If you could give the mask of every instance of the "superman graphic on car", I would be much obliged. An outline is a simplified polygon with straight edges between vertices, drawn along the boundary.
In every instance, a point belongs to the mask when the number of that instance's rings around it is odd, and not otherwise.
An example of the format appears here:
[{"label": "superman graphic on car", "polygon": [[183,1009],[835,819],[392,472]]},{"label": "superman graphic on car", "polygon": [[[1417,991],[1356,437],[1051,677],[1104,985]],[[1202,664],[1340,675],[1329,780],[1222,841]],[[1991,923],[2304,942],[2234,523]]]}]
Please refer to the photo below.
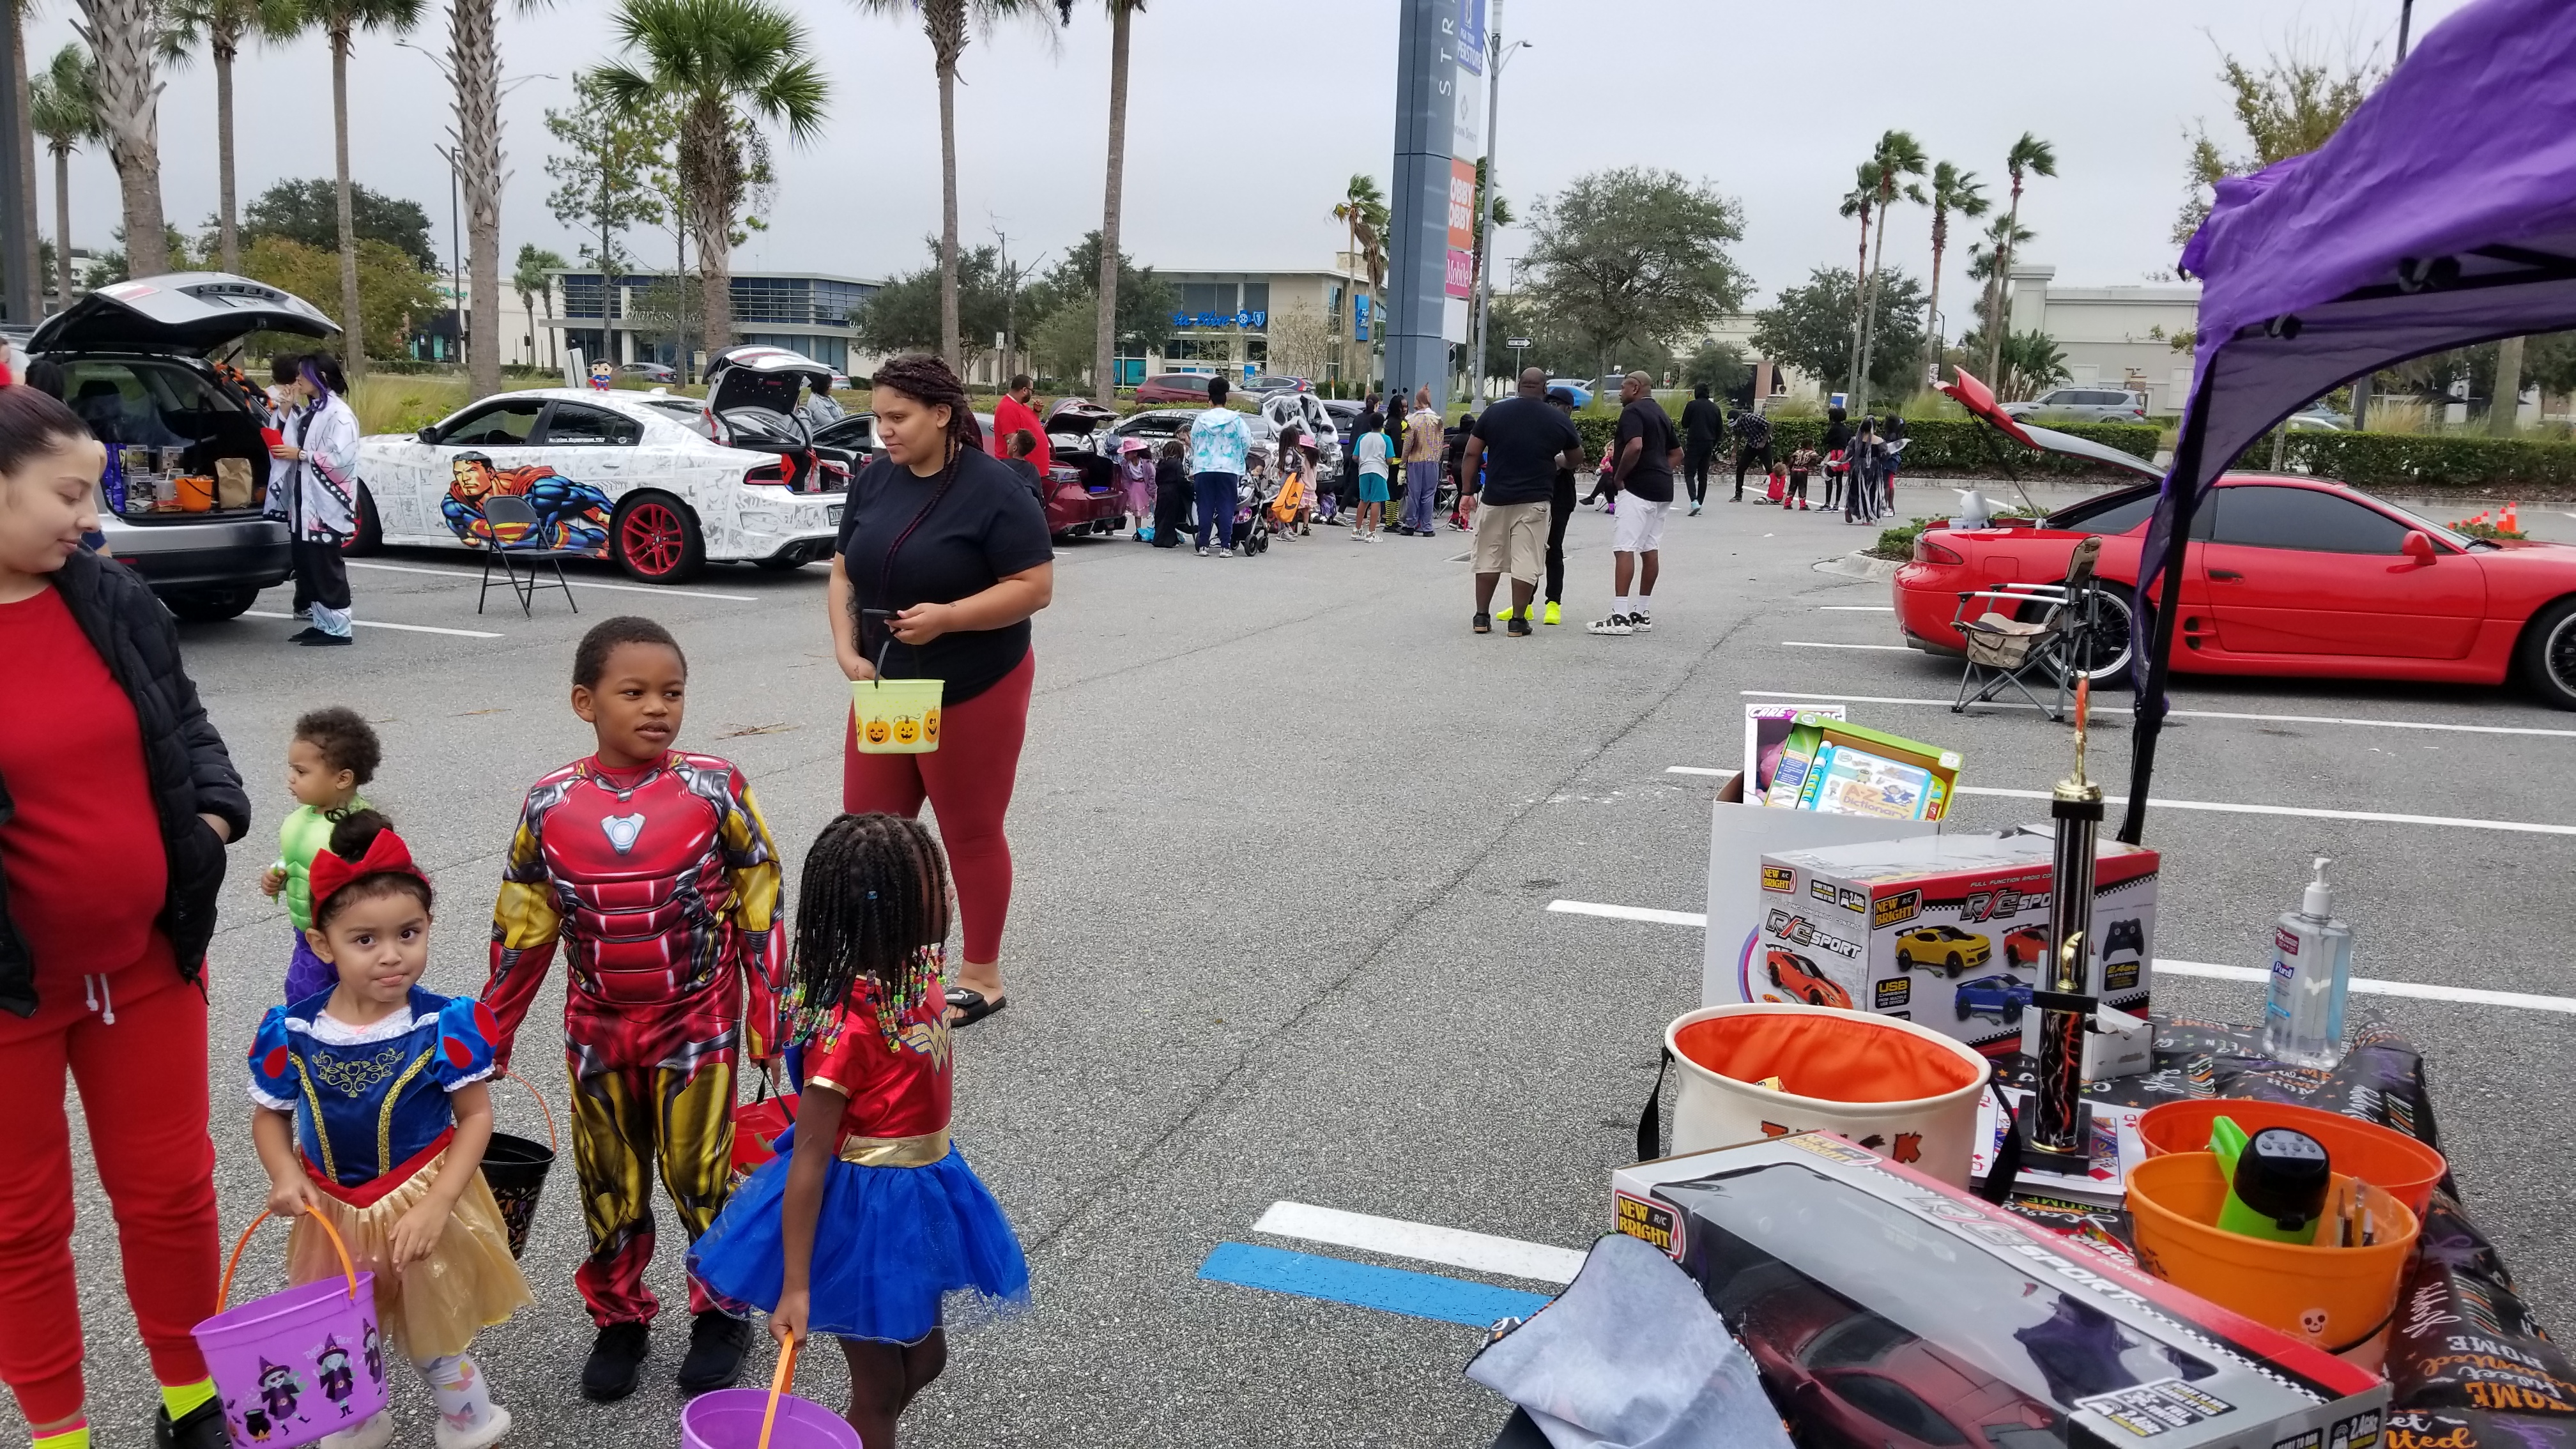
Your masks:
[{"label": "superman graphic on car", "polygon": [[[465,451],[451,459],[451,483],[440,507],[450,529],[469,546],[566,549],[607,557],[613,502],[598,487],[568,478],[545,464],[500,469],[484,452]],[[523,525],[492,525],[485,516],[484,500],[497,494],[526,500],[538,521],[534,531]]]}]

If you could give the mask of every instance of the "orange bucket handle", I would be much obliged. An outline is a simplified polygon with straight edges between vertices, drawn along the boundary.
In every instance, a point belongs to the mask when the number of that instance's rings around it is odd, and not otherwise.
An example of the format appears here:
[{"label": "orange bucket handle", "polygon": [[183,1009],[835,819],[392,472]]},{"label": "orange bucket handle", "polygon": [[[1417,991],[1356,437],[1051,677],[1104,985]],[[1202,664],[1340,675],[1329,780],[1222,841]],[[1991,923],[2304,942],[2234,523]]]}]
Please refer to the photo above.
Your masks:
[{"label": "orange bucket handle", "polygon": [[[355,1302],[357,1294],[357,1278],[344,1242],[325,1214],[307,1211],[303,1216],[309,1216],[328,1236],[342,1267],[350,1300]],[[240,1259],[252,1235],[261,1224],[271,1218],[272,1214],[265,1210],[244,1230],[227,1262],[219,1290],[218,1303],[219,1310],[229,1302],[229,1289]]]},{"label": "orange bucket handle", "polygon": [[497,1074],[504,1078],[516,1082],[534,1098],[542,1113],[547,1126],[550,1150],[560,1153],[560,1144],[550,1106],[542,1092],[525,1079],[503,1068]]},{"label": "orange bucket handle", "polygon": [[780,1399],[791,1382],[798,1351],[798,1340],[791,1336],[783,1347],[773,1376],[756,1449],[769,1449]]}]

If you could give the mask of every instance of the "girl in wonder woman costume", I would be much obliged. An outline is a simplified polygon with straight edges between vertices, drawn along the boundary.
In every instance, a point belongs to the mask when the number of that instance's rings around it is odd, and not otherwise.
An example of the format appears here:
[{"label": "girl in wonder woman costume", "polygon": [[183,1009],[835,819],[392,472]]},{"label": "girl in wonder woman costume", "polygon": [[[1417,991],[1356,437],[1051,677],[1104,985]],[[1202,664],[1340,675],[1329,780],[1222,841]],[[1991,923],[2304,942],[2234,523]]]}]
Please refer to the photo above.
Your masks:
[{"label": "girl in wonder woman costume", "polygon": [[[432,888],[382,814],[361,809],[340,820],[310,868],[311,950],[338,974],[335,985],[266,1013],[249,1056],[254,1141],[270,1178],[269,1212],[296,1219],[289,1242],[289,1278],[296,1285],[340,1274],[329,1236],[303,1215],[327,1216],[357,1264],[373,1272],[377,1322],[421,1373],[440,1412],[436,1449],[482,1449],[501,1440],[512,1424],[466,1351],[477,1333],[534,1302],[510,1254],[498,1208],[478,1169],[494,1126],[485,1081],[494,1069],[491,1014],[473,999],[447,999],[417,986],[427,964]],[[326,1449],[381,1449],[394,1435],[389,1410],[324,1438]],[[370,1341],[365,1372],[381,1373]]]},{"label": "girl in wonder woman costume", "polygon": [[771,1332],[783,1344],[817,1331],[838,1338],[848,1361],[852,1395],[847,1417],[868,1449],[894,1449],[899,1413],[946,1364],[941,1305],[951,1293],[972,1293],[987,1302],[1026,1302],[1028,1275],[1020,1244],[996,1203],[950,1142],[951,1058],[941,964],[950,923],[949,882],[939,847],[917,820],[881,814],[844,815],[827,826],[808,855],[797,896],[792,967],[797,1036],[807,1039],[796,1124],[778,1143],[780,1156],[755,1171],[693,1251],[691,1267],[716,1294],[770,1311]]}]

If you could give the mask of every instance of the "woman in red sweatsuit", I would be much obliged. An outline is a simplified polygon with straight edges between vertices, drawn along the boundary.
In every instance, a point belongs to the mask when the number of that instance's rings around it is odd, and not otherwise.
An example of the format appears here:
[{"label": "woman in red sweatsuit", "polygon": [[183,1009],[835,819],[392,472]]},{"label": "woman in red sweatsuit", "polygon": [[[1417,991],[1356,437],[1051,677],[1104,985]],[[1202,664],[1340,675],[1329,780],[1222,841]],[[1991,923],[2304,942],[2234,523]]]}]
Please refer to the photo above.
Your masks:
[{"label": "woman in red sweatsuit", "polygon": [[220,1407],[190,1328],[217,1309],[219,1246],[208,1120],[207,1005],[201,975],[228,843],[249,828],[249,799],[182,666],[172,619],[134,574],[87,551],[104,452],[77,415],[38,388],[0,385],[0,674],[12,699],[43,698],[45,709],[0,706],[0,1163],[0,1370],[43,1449],[87,1449],[82,1337],[72,1252],[73,1190],[64,1078],[77,1084],[100,1179],[114,1210],[128,1298],[162,1392],[154,1443],[166,1449],[220,1449],[229,1443]]}]

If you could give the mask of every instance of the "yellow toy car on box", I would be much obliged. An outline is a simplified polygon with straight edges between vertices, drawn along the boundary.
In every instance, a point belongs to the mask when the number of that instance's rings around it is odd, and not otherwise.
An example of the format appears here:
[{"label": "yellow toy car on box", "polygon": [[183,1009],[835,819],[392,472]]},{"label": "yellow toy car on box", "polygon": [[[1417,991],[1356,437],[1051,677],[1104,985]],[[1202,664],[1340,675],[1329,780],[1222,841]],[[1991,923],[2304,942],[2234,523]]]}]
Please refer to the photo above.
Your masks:
[{"label": "yellow toy car on box", "polygon": [[1896,960],[1900,969],[1937,968],[1954,980],[1968,969],[1984,965],[1992,955],[1991,941],[1987,936],[1946,925],[1930,925],[1907,931],[1897,938]]}]

